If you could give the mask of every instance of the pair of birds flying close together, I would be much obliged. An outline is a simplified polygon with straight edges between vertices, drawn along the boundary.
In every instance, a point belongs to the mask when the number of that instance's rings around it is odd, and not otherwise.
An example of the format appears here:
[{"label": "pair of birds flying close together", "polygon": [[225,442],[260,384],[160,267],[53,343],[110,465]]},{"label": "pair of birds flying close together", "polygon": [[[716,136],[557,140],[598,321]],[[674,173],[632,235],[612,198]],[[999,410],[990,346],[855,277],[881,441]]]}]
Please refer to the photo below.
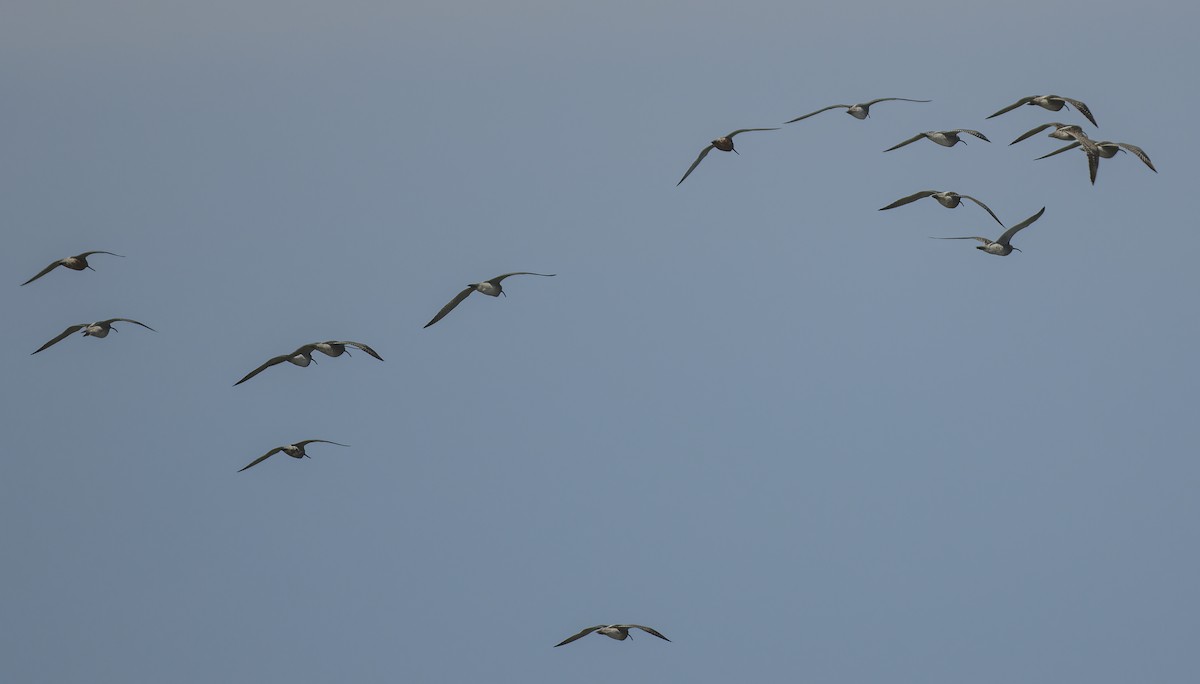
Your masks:
[{"label": "pair of birds flying close together", "polygon": [[[697,157],[677,184],[678,187],[683,182],[713,149],[727,152],[731,151],[737,153],[733,140],[734,136],[747,132],[780,130],[776,128],[756,128],[738,129],[715,139],[707,146],[702,149]],[[840,108],[846,109],[848,114],[860,120],[868,117],[870,107],[880,102],[889,101],[930,102],[930,100],[917,100],[905,98],[879,98],[868,102],[851,105],[837,104],[828,106],[785,122],[790,124],[807,118],[819,113],[833,109]]]},{"label": "pair of birds flying close together", "polygon": [[343,354],[350,356],[347,347],[356,348],[383,362],[382,357],[374,350],[366,344],[352,341],[326,341],[307,344],[288,354],[273,357],[247,374],[233,386],[242,384],[268,368],[286,362],[302,367],[306,367],[315,362],[312,356],[314,352],[320,352],[330,357],[337,357]]},{"label": "pair of birds flying close together", "polygon": [[557,647],[570,643],[594,632],[621,641],[630,638],[630,629],[635,628],[640,629],[663,640],[670,642],[670,640],[655,629],[645,626],[633,624],[617,624],[613,625],[598,625],[586,628],[555,645]]}]

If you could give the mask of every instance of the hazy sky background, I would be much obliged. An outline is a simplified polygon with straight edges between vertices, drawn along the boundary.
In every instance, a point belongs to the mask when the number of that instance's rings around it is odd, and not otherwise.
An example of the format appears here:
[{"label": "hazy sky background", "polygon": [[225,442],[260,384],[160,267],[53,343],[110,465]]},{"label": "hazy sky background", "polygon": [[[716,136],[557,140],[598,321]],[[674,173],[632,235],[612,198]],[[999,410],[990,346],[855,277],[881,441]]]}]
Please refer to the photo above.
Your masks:
[{"label": "hazy sky background", "polygon": [[[931,683],[1194,682],[1200,625],[1197,410],[1196,78],[1195,3],[1052,1],[1003,3],[594,2],[7,2],[0,23],[0,213],[8,247],[0,253],[3,432],[0,679],[13,682],[908,682]],[[1049,92],[1085,100],[1100,123],[1093,136],[1143,146],[1161,173],[1126,155],[1103,161],[1093,188],[1080,152],[1033,161],[1064,143],[1039,137],[1006,145],[1033,125],[1082,116],[1025,107],[989,121],[984,117],[1020,97]],[[979,196],[1010,226],[1046,206],[1045,216],[1013,241],[1024,252],[997,259],[944,236],[1003,233],[977,206],[947,210],[928,199],[884,213],[876,209],[922,188]],[[704,144],[736,128],[772,126],[823,106],[893,96],[934,100],[879,104],[863,122],[836,111],[736,141],[741,156],[713,152],[681,187],[675,184]],[[385,357],[322,358],[306,370],[283,364],[234,389],[233,382],[268,358],[326,338],[365,341]],[[472,296],[432,329],[421,328],[464,284],[518,269],[559,274],[506,280],[507,299]],[[118,316],[142,321],[102,340],[71,338],[32,358],[29,353],[69,325]],[[587,625],[648,623],[674,640],[588,638],[556,650],[552,645]],[[880,151],[922,130],[976,127],[992,139],[946,149],[923,141],[883,155]],[[301,463],[279,454],[243,474],[235,471],[272,447],[311,437],[353,446],[314,445]],[[17,286],[55,258],[104,249],[83,274],[60,269],[26,287]]]}]

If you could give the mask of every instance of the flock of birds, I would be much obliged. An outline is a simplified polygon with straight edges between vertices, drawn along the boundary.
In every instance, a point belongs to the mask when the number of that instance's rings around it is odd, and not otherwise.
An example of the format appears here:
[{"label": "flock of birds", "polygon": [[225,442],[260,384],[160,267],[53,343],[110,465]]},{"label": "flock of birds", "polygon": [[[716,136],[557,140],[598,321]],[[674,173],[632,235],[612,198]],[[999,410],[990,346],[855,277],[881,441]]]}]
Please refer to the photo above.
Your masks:
[{"label": "flock of birds", "polygon": [[[1095,183],[1100,159],[1110,159],[1122,150],[1131,153],[1157,174],[1153,164],[1142,148],[1126,143],[1092,140],[1080,125],[1050,122],[1028,130],[1009,144],[1015,144],[1050,128],[1050,138],[1071,141],[1068,145],[1037,158],[1044,159],[1080,147],[1086,155],[1091,183]],[[234,386],[247,382],[269,368],[285,363],[305,368],[316,361],[314,354],[318,352],[329,357],[350,356],[350,349],[358,350],[382,362],[383,357],[366,344],[344,339],[304,344],[292,352],[272,357],[242,377]],[[502,281],[512,276],[525,275],[548,277],[556,275],[530,272],[510,272],[476,283],[470,283],[436,313],[424,327],[428,328],[441,320],[475,292],[491,297],[504,295]],[[1089,107],[1080,100],[1054,95],[1023,97],[986,118],[993,118],[1026,105],[1039,107],[1056,112],[1069,107],[1079,112],[1094,126],[1099,126]],[[33,352],[37,354],[80,331],[84,337],[106,338],[110,332],[116,332],[115,323],[129,323],[154,331],[150,326],[130,318],[113,318],[71,325]],[[976,248],[995,256],[1005,256],[1019,250],[1010,243],[1015,235],[1042,217],[1044,208],[1007,229],[995,240],[980,236],[955,236],[935,239],[974,240],[983,243]],[[979,199],[952,191],[923,190],[896,200],[879,210],[889,210],[930,197],[946,208],[956,208],[965,200],[975,203],[1003,227],[1003,223],[992,209]],[[671,640],[653,628],[633,623],[589,626],[555,645],[561,647],[594,632],[622,642],[631,637],[630,629],[639,629],[667,642]],[[885,150],[890,152],[923,139],[947,147],[966,142],[963,133],[990,142],[982,132],[970,129],[921,132]],[[932,100],[887,97],[856,104],[834,104],[789,120],[786,124],[795,123],[829,110],[841,109],[858,120],[867,119],[874,104],[892,101],[927,103]],[[776,127],[738,129],[714,140],[700,151],[676,186],[685,181],[713,149],[737,153],[733,138],[741,133],[780,130]],[[308,439],[272,448],[237,471],[243,472],[280,452],[297,460],[308,457],[307,446],[316,443],[345,447],[349,445],[322,439]],[[29,285],[60,267],[73,271],[94,270],[87,260],[98,253],[122,258],[113,252],[94,250],[54,261],[21,285]]]},{"label": "flock of birds", "polygon": [[[1158,173],[1149,157],[1140,147],[1127,143],[1092,140],[1080,125],[1052,122],[1040,125],[1020,135],[1010,145],[1023,141],[1047,129],[1053,129],[1047,137],[1073,142],[1036,159],[1043,159],[1077,148],[1082,148],[1086,156],[1091,183],[1095,183],[1101,158],[1112,158],[1120,151],[1132,153],[1153,171]],[[1039,95],[1022,98],[987,117],[991,119],[1026,105],[1039,107],[1056,112],[1072,106],[1094,126],[1099,127],[1089,107],[1081,100],[1055,95]],[[989,254],[1005,256],[1019,250],[1010,244],[1015,234],[1038,220],[1046,210],[1044,206],[1037,213],[1007,229],[995,240],[980,236],[951,237],[937,239],[970,239],[983,243],[976,248]],[[883,151],[890,152],[924,139],[945,147],[952,147],[960,143],[966,144],[963,133],[987,142],[991,142],[982,132],[972,129],[952,129],[939,131],[923,131]],[[971,200],[989,213],[1000,225],[1005,225],[988,206],[976,198],[951,191],[923,190],[895,201],[880,210],[892,209],[930,196],[947,208],[957,208],[963,199]],[[860,120],[868,118],[871,106],[883,102],[895,101],[927,103],[932,101],[907,98],[887,97],[856,104],[833,104],[789,120],[785,124],[795,123],[829,110],[845,109],[846,113]],[[738,129],[715,139],[701,151],[676,185],[681,185],[713,149],[736,152],[733,139],[737,135],[748,132],[780,130],[776,127]]]}]

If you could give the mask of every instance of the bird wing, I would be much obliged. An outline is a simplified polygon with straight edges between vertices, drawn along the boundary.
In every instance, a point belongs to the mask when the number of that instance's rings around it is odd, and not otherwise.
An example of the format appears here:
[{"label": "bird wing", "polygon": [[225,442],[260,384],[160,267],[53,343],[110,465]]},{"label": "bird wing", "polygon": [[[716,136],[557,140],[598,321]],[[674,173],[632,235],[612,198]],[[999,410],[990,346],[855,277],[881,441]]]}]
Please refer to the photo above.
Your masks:
[{"label": "bird wing", "polygon": [[738,134],[746,132],[779,130],[777,127],[775,128],[761,128],[739,129],[729,133],[726,137],[731,139]]},{"label": "bird wing", "polygon": [[1055,98],[1070,104],[1078,111],[1086,117],[1093,125],[1099,127],[1095,119],[1087,105],[1081,101],[1067,97],[1055,96]]},{"label": "bird wing", "polygon": [[1034,96],[1029,96],[1020,99],[1014,103],[1003,108],[991,115],[987,117],[988,119],[993,118],[1008,112],[1021,106],[1030,103],[1034,98]]},{"label": "bird wing", "polygon": [[233,386],[240,385],[270,367],[282,363],[292,356],[296,356],[296,352],[292,354],[277,356],[270,359],[246,375]]},{"label": "bird wing", "polygon": [[544,274],[529,272],[514,272],[501,275],[488,280],[488,282],[494,285],[499,285],[502,280],[508,277],[516,275],[533,275],[545,277],[553,277],[557,274]]},{"label": "bird wing", "polygon": [[1156,169],[1147,155],[1140,147],[1125,143],[1114,143],[1118,146],[1127,150],[1132,153],[1144,163],[1153,171],[1157,173]]},{"label": "bird wing", "polygon": [[352,346],[365,352],[376,359],[383,361],[382,357],[374,350],[369,346],[365,344],[351,341],[338,341],[337,344],[347,345]]},{"label": "bird wing", "polygon": [[677,184],[677,188],[686,179],[705,157],[714,147],[710,144],[703,149],[695,160],[691,165]]},{"label": "bird wing", "polygon": [[1003,224],[993,211],[985,204],[981,201],[971,196],[959,194],[959,197],[970,200],[978,205],[986,211],[1003,227]]},{"label": "bird wing", "polygon": [[962,133],[967,133],[985,141],[990,143],[990,141],[985,135],[980,132],[976,130],[968,129],[953,129],[953,132]]},{"label": "bird wing", "polygon": [[1086,154],[1088,163],[1090,180],[1093,185],[1097,176],[1100,158],[1098,145],[1084,134],[1077,126],[1068,131],[1077,141]]},{"label": "bird wing", "polygon": [[1061,153],[1075,148],[1080,146],[1080,142],[1078,140],[1067,145],[1052,152],[1037,158],[1039,160],[1047,158]]},{"label": "bird wing", "polygon": [[902,198],[901,198],[886,206],[881,208],[880,210],[887,210],[908,204],[922,198],[931,196],[939,192],[935,190],[924,190]]},{"label": "bird wing", "polygon": [[885,152],[894,150],[914,142],[928,136],[927,133],[923,132],[916,135],[884,151]]},{"label": "bird wing", "polygon": [[79,324],[77,325],[70,326],[57,336],[44,344],[30,355],[38,353],[50,347],[74,333],[86,327],[89,324]]},{"label": "bird wing", "polygon": [[128,322],[136,324],[145,328],[152,331],[157,332],[152,328],[138,321],[132,319],[120,318],[113,318],[102,322],[110,325],[115,322]]},{"label": "bird wing", "polygon": [[436,316],[423,327],[428,328],[443,318],[474,291],[475,287],[467,287],[459,293],[435,315]]},{"label": "bird wing", "polygon": [[85,258],[88,256],[101,253],[116,256],[123,258],[123,255],[116,254],[111,252],[100,250],[95,250],[93,251],[89,251],[76,255],[76,258]]},{"label": "bird wing", "polygon": [[327,443],[345,447],[351,446],[343,444],[326,440],[318,439],[308,439],[310,440],[305,440],[295,443],[294,446],[304,446],[311,443]]},{"label": "bird wing", "polygon": [[852,105],[840,104],[834,104],[787,121],[786,123],[793,123],[805,119],[822,112],[837,108],[848,108]]},{"label": "bird wing", "polygon": [[1045,211],[1045,206],[1035,214],[1005,231],[996,242],[1006,246],[1011,246],[1010,241],[1016,233],[1027,227],[1039,219]]},{"label": "bird wing", "polygon": [[991,244],[993,241],[988,238],[984,237],[976,236],[964,236],[960,237],[934,237],[931,239],[948,239],[952,240],[957,239],[965,239],[976,240],[986,245]]},{"label": "bird wing", "polygon": [[283,450],[283,447],[277,447],[272,449],[265,454],[259,457],[238,471],[241,472],[259,463],[273,455]]},{"label": "bird wing", "polygon": [[62,260],[56,260],[46,267],[39,273],[23,283],[22,286],[26,285],[40,278],[62,264]]},{"label": "bird wing", "polygon": [[1024,133],[1009,144],[1011,145],[1026,139],[1047,128],[1052,127],[1061,127],[1063,124],[1056,122],[1047,123],[1034,128]]},{"label": "bird wing", "polygon": [[645,626],[633,624],[623,625],[619,627],[632,628],[637,628],[666,641],[670,642],[670,639],[669,639],[655,629]]},{"label": "bird wing", "polygon": [[606,625],[597,625],[592,627],[586,628],[574,635],[567,638],[554,646],[557,647],[570,643],[599,629]]},{"label": "bird wing", "polygon": [[889,97],[884,98],[880,98],[872,100],[862,105],[868,107],[877,103],[887,101],[903,101],[927,103],[932,101],[930,100],[922,100],[905,98]]}]

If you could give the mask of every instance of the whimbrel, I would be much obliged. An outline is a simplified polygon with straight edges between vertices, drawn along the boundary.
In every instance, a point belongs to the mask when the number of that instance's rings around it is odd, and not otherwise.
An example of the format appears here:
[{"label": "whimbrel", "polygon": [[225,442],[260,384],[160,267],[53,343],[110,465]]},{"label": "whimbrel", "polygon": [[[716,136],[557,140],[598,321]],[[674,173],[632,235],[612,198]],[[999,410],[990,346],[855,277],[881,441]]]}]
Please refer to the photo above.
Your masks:
[{"label": "whimbrel", "polygon": [[325,443],[332,444],[344,447],[350,446],[326,440],[316,439],[310,439],[287,445],[276,447],[256,459],[238,471],[241,472],[259,463],[273,455],[280,452],[297,459],[307,457],[312,458],[306,453],[305,446],[311,443]]},{"label": "whimbrel", "polygon": [[[1126,150],[1132,153],[1153,171],[1157,173],[1156,169],[1146,153],[1141,148],[1131,144],[1108,141],[1095,141],[1098,151],[1098,155],[1102,158],[1112,158],[1120,151]],[[1038,160],[1047,158],[1081,146],[1081,143],[1077,140],[1057,150],[1037,158]]]},{"label": "whimbrel", "polygon": [[39,273],[22,284],[22,286],[26,285],[42,277],[57,267],[62,266],[71,270],[80,271],[86,269],[95,270],[89,264],[87,260],[88,256],[100,253],[121,257],[123,256],[114,253],[100,250],[86,252],[55,261],[50,264]]},{"label": "whimbrel", "polygon": [[447,304],[423,327],[428,328],[442,319],[473,292],[478,292],[495,298],[504,292],[500,282],[511,276],[518,275],[534,275],[544,277],[552,277],[557,274],[544,274],[529,272],[514,272],[504,274],[482,282],[470,284],[458,294]]},{"label": "whimbrel", "polygon": [[951,147],[960,142],[966,143],[960,137],[960,133],[966,133],[972,135],[990,143],[990,141],[983,134],[978,131],[969,129],[954,129],[945,131],[929,131],[920,133],[884,151],[885,152],[894,150],[919,140],[923,138],[927,138],[933,142],[942,146]]},{"label": "whimbrel", "polygon": [[988,119],[993,118],[1013,110],[1023,105],[1038,106],[1051,111],[1059,111],[1068,103],[1086,117],[1093,125],[1099,127],[1088,106],[1080,100],[1054,95],[1042,95],[1025,97],[987,117]]},{"label": "whimbrel", "polygon": [[561,646],[572,642],[594,632],[604,635],[616,640],[624,640],[630,637],[630,629],[635,628],[640,629],[652,635],[669,642],[669,639],[654,629],[649,627],[633,624],[623,624],[621,625],[599,625],[587,628],[555,645],[555,647]]},{"label": "whimbrel", "polygon": [[154,332],[154,329],[136,320],[121,318],[114,318],[96,322],[73,325],[69,327],[57,336],[44,344],[32,354],[38,353],[50,347],[74,333],[82,330],[84,337],[90,336],[98,338],[105,338],[110,331],[120,332],[111,325],[116,322],[128,322],[136,324]]},{"label": "whimbrel", "polygon": [[880,209],[880,211],[892,209],[926,197],[932,197],[943,206],[947,208],[954,208],[960,206],[963,199],[971,200],[990,214],[998,223],[1003,224],[993,211],[986,204],[975,198],[967,195],[963,195],[953,191],[946,191],[924,190],[902,198]]},{"label": "whimbrel", "polygon": [[784,123],[790,124],[810,117],[814,115],[831,109],[840,108],[847,108],[846,113],[860,120],[866,119],[869,115],[869,110],[870,106],[880,102],[889,101],[903,101],[925,103],[931,102],[931,100],[921,100],[905,98],[890,98],[880,98],[866,102],[852,105],[840,104],[831,105],[788,121]]},{"label": "whimbrel", "polygon": [[731,151],[737,153],[737,151],[734,147],[733,138],[738,134],[746,132],[778,130],[778,128],[753,128],[749,129],[738,129],[724,136],[714,140],[700,152],[698,156],[677,184],[677,187],[685,180],[713,148],[727,152]]},{"label": "whimbrel", "polygon": [[301,367],[306,367],[315,362],[312,356],[315,348],[310,345],[306,345],[288,354],[273,357],[261,365],[244,376],[244,377],[233,385],[236,386],[241,384],[252,378],[266,369],[284,362],[288,362]]},{"label": "whimbrel", "polygon": [[1027,227],[1039,219],[1045,211],[1045,206],[1035,214],[1005,231],[997,240],[993,241],[984,237],[942,237],[933,239],[974,239],[984,244],[975,248],[990,254],[1000,256],[1008,256],[1013,250],[1022,251],[1011,245],[1010,241],[1016,233]]}]

